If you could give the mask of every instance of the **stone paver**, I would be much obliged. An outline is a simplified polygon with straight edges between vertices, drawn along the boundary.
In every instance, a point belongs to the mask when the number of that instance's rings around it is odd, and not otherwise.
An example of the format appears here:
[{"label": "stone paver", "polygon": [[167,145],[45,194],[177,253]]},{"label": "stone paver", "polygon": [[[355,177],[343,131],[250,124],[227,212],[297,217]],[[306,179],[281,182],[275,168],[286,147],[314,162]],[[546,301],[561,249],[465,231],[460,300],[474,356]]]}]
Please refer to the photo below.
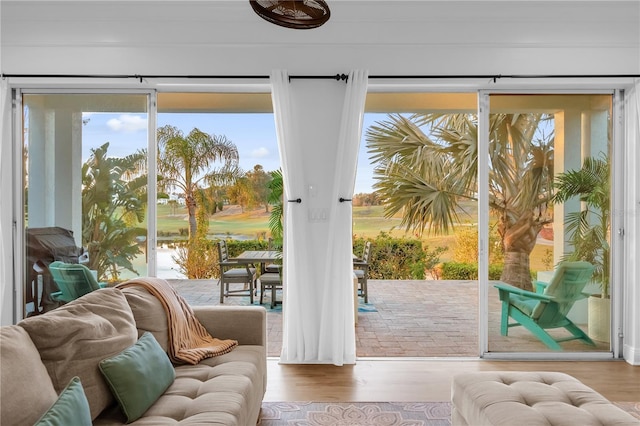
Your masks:
[{"label": "stone paver", "polygon": [[[359,312],[356,330],[356,352],[358,357],[478,357],[478,290],[476,281],[369,280],[369,304],[376,308],[371,312]],[[547,351],[546,347],[522,327],[510,329],[508,337],[499,336],[500,304],[495,289],[489,289],[489,350],[493,352],[532,352]],[[219,305],[219,287],[216,280],[168,280],[190,305]],[[263,305],[267,310],[268,356],[276,357],[280,355],[282,340],[282,310],[269,310],[270,296],[267,292]],[[596,348],[589,347],[578,340],[561,344],[566,351],[608,351],[608,343],[599,342]],[[231,297],[224,300],[227,305],[249,305],[249,297]],[[567,334],[562,330],[559,335]]]}]

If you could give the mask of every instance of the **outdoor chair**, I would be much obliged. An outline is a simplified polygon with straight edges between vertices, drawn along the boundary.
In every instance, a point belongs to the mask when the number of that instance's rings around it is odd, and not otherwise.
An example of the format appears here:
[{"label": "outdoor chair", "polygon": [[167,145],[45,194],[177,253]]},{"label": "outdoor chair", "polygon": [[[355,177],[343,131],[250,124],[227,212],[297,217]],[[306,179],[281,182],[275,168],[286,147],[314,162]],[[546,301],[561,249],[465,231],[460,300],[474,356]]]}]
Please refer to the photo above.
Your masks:
[{"label": "outdoor chair", "polygon": [[84,265],[80,264],[65,263],[60,261],[55,261],[50,264],[48,268],[59,290],[56,292],[52,292],[50,296],[52,300],[62,303],[67,303],[95,290],[105,287],[107,284],[98,283],[90,269]]},{"label": "outdoor chair", "polygon": [[363,250],[362,257],[358,259],[354,259],[353,265],[354,265],[353,273],[354,273],[358,281],[358,290],[357,295],[364,298],[364,303],[368,303],[368,289],[367,282],[368,276],[369,262],[371,250],[371,242],[367,241],[364,246]]},{"label": "outdoor chair", "polygon": [[[281,264],[275,263],[272,263],[264,265],[261,272],[264,274],[265,273],[280,273],[282,266]],[[274,251],[275,250],[273,238],[270,237],[268,240],[268,248],[266,248],[270,251]]]},{"label": "outdoor chair", "polygon": [[272,310],[277,303],[281,303],[282,302],[277,302],[276,297],[277,290],[282,290],[283,286],[282,277],[280,272],[268,272],[261,275],[259,279],[261,287],[260,300],[260,304],[262,304],[264,295],[267,290],[270,290],[271,294],[270,306]]},{"label": "outdoor chair", "polygon": [[[251,305],[253,300],[256,289],[256,268],[249,264],[244,264],[234,261],[230,262],[226,242],[223,240],[218,242],[218,247],[220,274],[219,285],[220,283],[220,304],[224,303],[224,297],[235,296],[249,296]],[[240,283],[244,284],[243,289],[230,289],[229,284]]]},{"label": "outdoor chair", "polygon": [[[596,346],[594,342],[577,326],[566,317],[576,301],[586,298],[590,295],[583,292],[585,285],[589,283],[594,271],[594,266],[588,262],[578,261],[576,262],[561,262],[556,269],[549,283],[536,282],[536,293],[527,291],[502,283],[496,284],[502,304],[501,327],[501,335],[507,336],[509,327],[523,326],[552,350],[562,350],[559,342],[579,339],[590,345]],[[553,338],[546,329],[564,328],[570,332],[571,336],[563,338]],[[509,324],[509,318],[513,318],[517,322]]]}]

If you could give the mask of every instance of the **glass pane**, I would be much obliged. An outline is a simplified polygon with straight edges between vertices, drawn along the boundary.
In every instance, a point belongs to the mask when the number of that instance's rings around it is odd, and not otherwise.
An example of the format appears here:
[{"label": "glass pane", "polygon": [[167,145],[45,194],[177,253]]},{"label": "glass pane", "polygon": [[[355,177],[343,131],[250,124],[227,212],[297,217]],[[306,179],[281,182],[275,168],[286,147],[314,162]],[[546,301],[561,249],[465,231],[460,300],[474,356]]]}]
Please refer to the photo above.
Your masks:
[{"label": "glass pane", "polygon": [[[269,220],[275,206],[269,203],[271,175],[280,168],[279,155],[270,93],[158,93],[158,127],[157,131],[158,153],[157,253],[157,276],[166,279],[213,279],[214,285],[218,277],[218,254],[216,241],[226,239],[231,257],[244,250],[267,248],[272,234]],[[217,302],[215,291],[207,294]]]},{"label": "glass pane", "polygon": [[[610,303],[609,294],[610,182],[609,157],[612,137],[611,132],[612,95],[491,95],[490,100],[489,173],[490,231],[502,252],[501,259],[491,258],[489,294],[489,352],[595,351],[610,351]],[[602,302],[607,312],[601,313],[598,306]]]},{"label": "glass pane", "polygon": [[101,282],[114,282],[147,273],[146,250],[146,196],[147,173],[146,150],[148,138],[147,123],[147,95],[101,94],[25,94],[23,98],[24,132],[24,177],[26,270],[25,315],[50,310],[59,305],[56,292],[61,291],[50,275],[48,266],[54,261],[85,264]]},{"label": "glass pane", "polygon": [[473,356],[478,354],[477,195],[476,167],[477,161],[477,93],[368,93],[366,101],[362,146],[359,160],[353,207],[354,254],[360,255],[365,242],[372,242],[368,273],[368,295],[370,312],[359,314],[356,331],[358,356],[450,356],[454,357]]}]

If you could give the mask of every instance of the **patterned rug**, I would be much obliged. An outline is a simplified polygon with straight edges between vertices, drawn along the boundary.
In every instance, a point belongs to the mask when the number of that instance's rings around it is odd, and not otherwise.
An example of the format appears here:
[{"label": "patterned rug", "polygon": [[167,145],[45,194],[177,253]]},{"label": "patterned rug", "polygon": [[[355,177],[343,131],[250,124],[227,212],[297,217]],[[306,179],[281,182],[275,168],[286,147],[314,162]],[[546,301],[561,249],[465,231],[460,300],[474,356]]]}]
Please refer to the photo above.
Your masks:
[{"label": "patterned rug", "polygon": [[[341,403],[293,402],[263,402],[261,415],[258,425],[263,426],[275,426],[279,425],[294,426],[450,426],[451,403],[447,402],[400,402],[396,403],[386,402]],[[640,402],[614,402],[615,405],[640,419]]]},{"label": "patterned rug", "polygon": [[447,402],[412,402],[388,403],[382,402],[360,403],[328,403],[306,402],[263,402],[259,425],[264,426],[289,425],[294,426],[450,426],[451,403]]}]

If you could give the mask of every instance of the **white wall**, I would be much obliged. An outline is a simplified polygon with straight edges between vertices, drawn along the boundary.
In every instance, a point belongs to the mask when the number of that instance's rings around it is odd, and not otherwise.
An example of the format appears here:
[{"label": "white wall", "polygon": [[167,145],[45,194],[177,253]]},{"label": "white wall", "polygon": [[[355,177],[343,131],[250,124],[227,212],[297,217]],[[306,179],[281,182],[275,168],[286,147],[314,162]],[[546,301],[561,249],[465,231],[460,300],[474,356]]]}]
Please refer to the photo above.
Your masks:
[{"label": "white wall", "polygon": [[[516,74],[520,75],[599,74],[640,74],[640,1],[355,1],[337,0],[329,2],[333,16],[325,26],[312,30],[290,30],[272,25],[255,15],[247,1],[132,1],[124,2],[3,0],[0,4],[0,72],[5,74],[192,75],[269,75],[272,69],[287,69],[291,75],[345,73],[352,69],[367,69],[370,75],[433,75]],[[640,325],[629,323],[632,346],[627,350],[637,355],[640,351]],[[636,318],[640,309],[637,296],[630,307]],[[5,264],[11,264],[11,253],[5,253]],[[559,85],[573,85],[576,81],[562,80]],[[10,306],[4,298],[3,315]],[[3,197],[12,189],[2,186]],[[635,286],[640,280],[636,267]],[[9,142],[5,137],[1,142],[5,148]],[[508,81],[500,87],[509,88]]]}]

